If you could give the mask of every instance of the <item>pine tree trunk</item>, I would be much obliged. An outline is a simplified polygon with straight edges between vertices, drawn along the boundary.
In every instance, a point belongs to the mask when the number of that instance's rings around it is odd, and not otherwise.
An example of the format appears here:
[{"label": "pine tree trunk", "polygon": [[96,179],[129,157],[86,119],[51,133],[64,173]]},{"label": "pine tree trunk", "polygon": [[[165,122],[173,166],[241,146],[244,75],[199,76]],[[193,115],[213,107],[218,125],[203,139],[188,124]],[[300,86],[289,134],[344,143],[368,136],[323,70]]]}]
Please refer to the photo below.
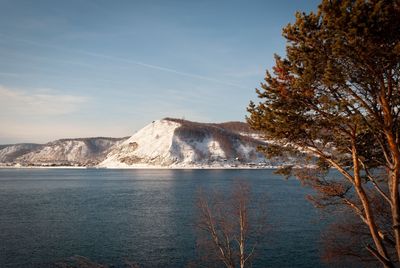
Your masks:
[{"label": "pine tree trunk", "polygon": [[392,159],[392,163],[388,163],[391,165],[391,170],[389,176],[388,184],[390,191],[391,204],[392,222],[393,233],[395,238],[397,258],[400,263],[400,204],[399,191],[400,161],[400,153],[393,129],[393,118],[390,106],[386,97],[382,89],[380,97],[380,102],[382,106],[382,110],[384,115],[384,130],[391,154]]},{"label": "pine tree trunk", "polygon": [[390,267],[394,267],[394,266],[389,259],[388,256],[386,249],[379,234],[375,221],[371,208],[369,201],[366,194],[364,190],[361,186],[359,187],[356,186],[356,191],[360,199],[362,204],[365,211],[365,217],[368,223],[368,227],[370,232],[376,248],[378,252],[385,261],[382,262],[383,266],[388,268]]},{"label": "pine tree trunk", "polygon": [[379,254],[381,258],[377,258],[382,264],[385,268],[394,267],[394,266],[391,262],[388,256],[387,251],[379,234],[374,217],[370,202],[366,193],[362,186],[360,174],[360,170],[356,145],[355,134],[352,138],[352,157],[354,168],[354,186],[357,194],[362,204],[370,233],[375,245],[376,249]]},{"label": "pine tree trunk", "polygon": [[399,201],[398,184],[399,178],[398,169],[397,169],[392,176],[392,187],[391,191],[392,209],[392,218],[393,230],[395,238],[396,246],[397,257],[400,262],[400,220]]},{"label": "pine tree trunk", "polygon": [[399,151],[396,144],[394,142],[393,137],[394,136],[390,135],[389,142],[389,146],[392,152],[393,161],[393,165],[389,179],[389,184],[391,203],[392,221],[392,225],[396,246],[397,258],[400,263],[400,211],[399,188],[399,182],[400,170],[399,172],[400,164],[400,159]]}]

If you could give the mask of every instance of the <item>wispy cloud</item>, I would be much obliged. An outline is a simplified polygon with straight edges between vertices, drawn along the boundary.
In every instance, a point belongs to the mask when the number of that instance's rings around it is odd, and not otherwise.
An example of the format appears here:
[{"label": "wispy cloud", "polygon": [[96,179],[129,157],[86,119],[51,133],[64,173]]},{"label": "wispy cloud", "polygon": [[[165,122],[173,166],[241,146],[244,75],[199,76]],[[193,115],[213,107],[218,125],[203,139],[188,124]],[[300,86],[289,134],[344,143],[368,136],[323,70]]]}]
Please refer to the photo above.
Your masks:
[{"label": "wispy cloud", "polygon": [[3,115],[9,114],[18,115],[32,115],[49,116],[67,114],[77,111],[81,105],[87,101],[87,97],[71,95],[59,94],[56,91],[48,89],[35,90],[31,92],[5,87],[0,85],[0,113]]},{"label": "wispy cloud", "polygon": [[231,83],[211,77],[185,72],[170,68],[151,64],[141,62],[122,58],[111,56],[95,53],[93,53],[85,51],[78,51],[81,53],[89,56],[101,58],[116,61],[128,63],[148,68],[162,71],[176,74],[182,76],[193,78],[206,81],[213,82],[220,84],[241,88],[245,89],[246,87],[237,84]]},{"label": "wispy cloud", "polygon": [[107,55],[97,53],[93,53],[88,51],[82,50],[71,49],[59,46],[51,45],[46,44],[30,40],[24,39],[14,38],[4,34],[0,33],[0,36],[15,41],[37,46],[67,51],[79,54],[102,59],[120,62],[131,64],[147,68],[161,71],[171,73],[178,75],[211,82],[243,89],[247,89],[248,88],[238,84],[232,83],[212,77],[191,73],[185,72],[164,66],[156,65],[124,58]]}]

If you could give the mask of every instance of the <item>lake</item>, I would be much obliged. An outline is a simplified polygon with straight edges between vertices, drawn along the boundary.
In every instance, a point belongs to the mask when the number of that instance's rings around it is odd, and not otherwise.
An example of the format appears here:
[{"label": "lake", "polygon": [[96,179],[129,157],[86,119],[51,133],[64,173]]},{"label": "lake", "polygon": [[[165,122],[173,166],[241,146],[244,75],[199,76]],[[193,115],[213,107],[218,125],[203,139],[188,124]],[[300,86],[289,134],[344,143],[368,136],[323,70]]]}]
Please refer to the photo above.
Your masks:
[{"label": "lake", "polygon": [[210,189],[226,189],[239,178],[248,181],[254,195],[265,194],[269,228],[265,244],[260,245],[253,267],[329,267],[320,260],[321,251],[321,232],[325,226],[317,211],[304,197],[310,191],[304,188],[294,179],[286,180],[274,174],[272,170],[119,170],[94,169],[0,169],[0,267],[51,267],[76,255],[84,256],[93,261],[115,267],[122,267],[126,260],[137,263],[142,267],[184,267],[196,258],[196,240],[194,228],[195,214],[195,197],[199,188]]}]

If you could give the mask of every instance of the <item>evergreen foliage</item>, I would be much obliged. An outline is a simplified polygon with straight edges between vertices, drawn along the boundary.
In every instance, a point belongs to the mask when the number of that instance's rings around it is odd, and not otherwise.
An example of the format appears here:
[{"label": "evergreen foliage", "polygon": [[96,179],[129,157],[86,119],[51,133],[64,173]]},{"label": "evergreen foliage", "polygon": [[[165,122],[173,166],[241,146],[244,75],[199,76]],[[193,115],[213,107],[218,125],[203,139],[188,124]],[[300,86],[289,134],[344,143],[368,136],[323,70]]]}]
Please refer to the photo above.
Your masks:
[{"label": "evergreen foliage", "polygon": [[[367,227],[368,236],[358,246],[359,251],[355,254],[353,244],[353,251],[335,250],[342,255],[362,256],[366,252],[385,267],[393,267],[400,262],[400,211],[398,186],[400,177],[400,128],[399,124],[400,102],[400,0],[323,0],[316,13],[297,13],[295,22],[286,26],[283,30],[283,35],[287,41],[286,57],[275,56],[276,63],[272,72],[266,72],[265,81],[257,91],[260,103],[251,102],[248,108],[249,115],[248,122],[252,128],[262,132],[268,140],[273,140],[275,144],[263,149],[268,156],[282,155],[282,151],[298,156],[306,152],[314,157],[303,157],[306,164],[316,165],[318,169],[296,170],[286,166],[282,173],[286,175],[295,174],[306,184],[317,190],[317,195],[311,198],[318,207],[327,207],[346,208],[357,216],[358,222]],[[377,208],[377,195],[389,209],[389,213],[382,214]],[[328,168],[336,168],[342,176],[342,180],[329,178]],[[376,168],[383,168],[384,172],[376,172]]]}]

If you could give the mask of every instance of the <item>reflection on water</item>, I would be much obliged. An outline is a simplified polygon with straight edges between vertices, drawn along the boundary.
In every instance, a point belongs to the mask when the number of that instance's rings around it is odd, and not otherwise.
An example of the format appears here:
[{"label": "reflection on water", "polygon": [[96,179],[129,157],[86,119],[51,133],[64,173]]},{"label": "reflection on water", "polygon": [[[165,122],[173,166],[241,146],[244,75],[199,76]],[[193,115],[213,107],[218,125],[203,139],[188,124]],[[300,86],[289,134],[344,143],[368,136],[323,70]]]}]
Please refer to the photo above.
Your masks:
[{"label": "reflection on water", "polygon": [[320,249],[319,242],[321,230],[323,226],[316,211],[304,198],[306,191],[294,180],[286,181],[276,176],[269,170],[84,170],[62,169],[0,169],[0,267],[51,267],[55,262],[64,260],[76,255],[84,256],[99,263],[120,266],[127,260],[139,263],[141,267],[184,267],[190,261],[196,258],[194,229],[194,200],[199,187],[210,189],[224,189],[238,178],[249,180],[255,194],[268,194],[267,206],[271,231],[267,238],[267,243],[260,248],[254,267],[324,267],[319,259]]}]

